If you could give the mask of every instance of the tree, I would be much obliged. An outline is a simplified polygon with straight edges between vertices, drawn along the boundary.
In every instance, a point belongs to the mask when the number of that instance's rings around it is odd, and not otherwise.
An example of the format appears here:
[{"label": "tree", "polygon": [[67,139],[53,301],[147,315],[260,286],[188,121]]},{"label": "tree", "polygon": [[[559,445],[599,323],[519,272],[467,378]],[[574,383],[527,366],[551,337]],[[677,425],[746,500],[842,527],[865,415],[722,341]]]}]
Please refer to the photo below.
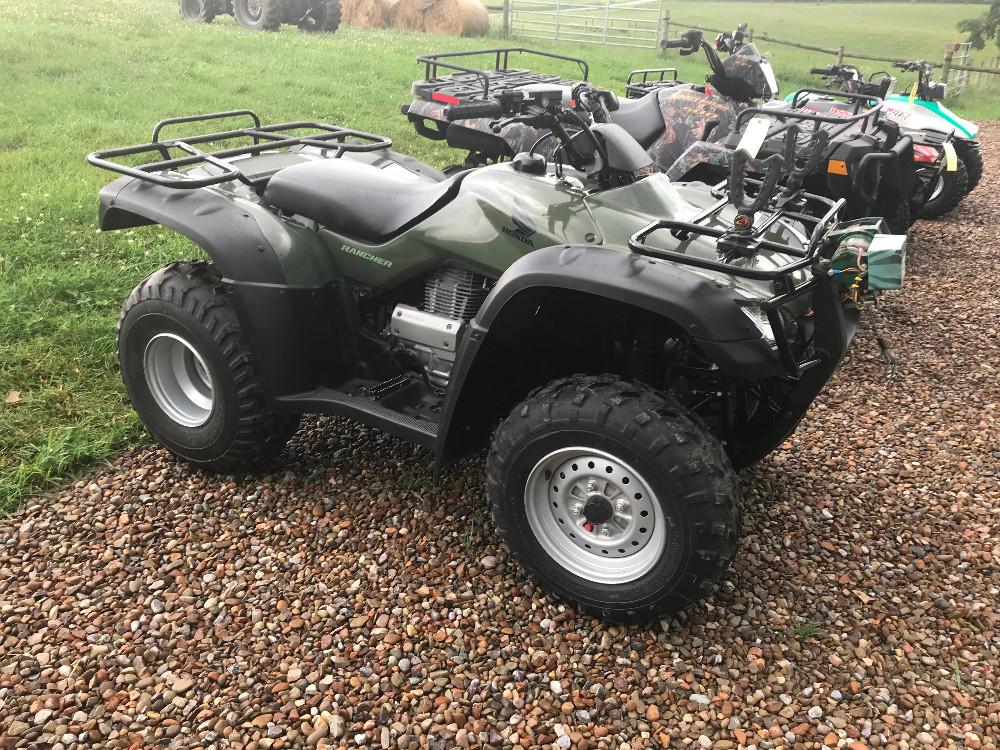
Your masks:
[{"label": "tree", "polygon": [[990,41],[995,42],[1000,48],[1000,0],[992,0],[990,7],[985,13],[976,18],[961,21],[958,25],[958,29],[969,34],[968,40],[975,49],[982,49]]}]

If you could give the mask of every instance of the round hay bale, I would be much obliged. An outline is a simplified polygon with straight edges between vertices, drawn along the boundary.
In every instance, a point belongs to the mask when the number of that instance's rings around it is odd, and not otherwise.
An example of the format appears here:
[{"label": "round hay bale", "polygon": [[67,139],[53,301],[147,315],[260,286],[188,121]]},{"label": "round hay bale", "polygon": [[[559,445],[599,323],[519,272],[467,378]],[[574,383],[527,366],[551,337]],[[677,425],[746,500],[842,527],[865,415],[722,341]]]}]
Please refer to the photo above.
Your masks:
[{"label": "round hay bale", "polygon": [[425,13],[434,0],[396,0],[389,9],[389,19],[391,27],[421,31],[426,30],[424,21]]},{"label": "round hay bale", "polygon": [[478,0],[435,0],[424,14],[424,30],[429,32],[447,35],[468,37],[485,35],[489,29],[489,14],[484,4]]},{"label": "round hay bale", "polygon": [[344,21],[354,26],[369,28],[384,28],[389,25],[389,0],[342,0],[342,9]]}]

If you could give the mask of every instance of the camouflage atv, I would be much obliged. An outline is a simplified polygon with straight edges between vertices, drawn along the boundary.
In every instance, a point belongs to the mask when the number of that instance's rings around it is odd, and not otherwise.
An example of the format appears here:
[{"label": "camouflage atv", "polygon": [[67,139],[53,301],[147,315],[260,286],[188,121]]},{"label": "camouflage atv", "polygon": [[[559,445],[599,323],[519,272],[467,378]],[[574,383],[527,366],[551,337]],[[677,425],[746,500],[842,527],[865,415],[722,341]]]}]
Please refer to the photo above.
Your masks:
[{"label": "camouflage atv", "polygon": [[[880,120],[880,104],[851,100],[852,111],[845,116],[817,115],[787,106],[781,112],[761,111],[760,104],[773,99],[779,91],[770,63],[738,35],[724,35],[732,54],[722,60],[697,30],[664,44],[689,55],[704,49],[712,70],[705,85],[690,85],[662,75],[671,69],[632,72],[628,91],[639,99],[618,101],[605,97],[598,108],[582,112],[587,116],[622,126],[649,152],[656,166],[675,181],[703,181],[715,183],[726,178],[744,127],[753,116],[769,120],[771,126],[758,150],[764,155],[782,152],[786,132],[792,123],[808,123],[828,132],[827,152],[806,185],[813,193],[846,200],[845,217],[884,216],[895,232],[906,232],[911,223],[910,198],[914,191],[911,140],[901,136],[893,124]],[[484,91],[517,89],[556,82],[562,85],[566,104],[574,82],[509,66],[511,52],[553,57],[545,53],[517,48],[427,55],[417,59],[425,65],[425,78],[413,84],[416,99],[402,109],[419,134],[467,151],[464,167],[503,161],[530,149],[550,155],[556,144],[543,133],[516,123],[498,131],[490,118],[477,118],[451,124],[444,116],[444,110],[453,103],[480,100]],[[481,70],[454,62],[456,57],[495,55],[495,69]],[[586,74],[584,60],[574,60]],[[798,129],[803,138],[812,137]],[[582,101],[573,105],[582,110]]]},{"label": "camouflage atv", "polygon": [[[676,186],[654,170],[647,152],[619,125],[588,123],[551,90],[509,95],[446,113],[448,117],[486,116],[554,132],[561,143],[551,160],[525,152],[511,161],[451,175],[394,151],[381,136],[320,123],[264,124],[249,110],[160,122],[150,143],[91,154],[90,163],[122,175],[100,192],[100,227],[107,231],[160,223],[192,239],[212,260],[174,262],[143,280],[125,301],[118,325],[118,350],[125,390],[144,424],[161,445],[196,465],[224,471],[255,471],[280,452],[305,412],[346,416],[429,448],[441,466],[465,454],[487,450],[487,492],[497,527],[511,551],[551,594],[609,620],[650,620],[706,596],[735,555],[742,521],[736,468],[755,462],[785,440],[836,368],[855,333],[859,293],[900,285],[903,238],[883,234],[879,221],[838,223],[844,201],[829,201],[822,219],[800,214],[803,191],[776,190],[778,179],[794,182],[797,160],[791,151],[754,166],[741,153],[729,196],[702,185]],[[252,121],[244,126],[167,140],[165,130],[240,116]],[[746,177],[750,167],[769,176],[760,184]]]}]

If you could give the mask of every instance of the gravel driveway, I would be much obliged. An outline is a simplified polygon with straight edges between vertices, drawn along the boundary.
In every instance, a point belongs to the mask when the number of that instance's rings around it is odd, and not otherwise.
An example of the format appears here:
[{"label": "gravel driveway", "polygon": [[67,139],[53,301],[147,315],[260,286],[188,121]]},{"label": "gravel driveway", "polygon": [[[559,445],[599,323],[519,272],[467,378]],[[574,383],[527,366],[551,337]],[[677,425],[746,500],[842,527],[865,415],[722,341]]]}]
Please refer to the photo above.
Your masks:
[{"label": "gravel driveway", "polygon": [[608,627],[548,601],[506,556],[483,509],[482,466],[477,460],[456,468],[434,489],[429,455],[374,431],[332,419],[311,420],[302,428],[277,474],[225,477],[200,474],[159,451],[139,451],[0,522],[0,748],[84,748],[481,747],[638,748],[651,747],[996,747],[1000,733],[1000,290],[1000,125],[986,126],[987,178],[951,220],[919,224],[913,232],[906,290],[885,297],[877,319],[899,362],[891,379],[869,328],[862,332],[842,370],[783,449],[743,476],[747,516],[744,542],[730,576],[714,596],[677,619],[647,628]]}]

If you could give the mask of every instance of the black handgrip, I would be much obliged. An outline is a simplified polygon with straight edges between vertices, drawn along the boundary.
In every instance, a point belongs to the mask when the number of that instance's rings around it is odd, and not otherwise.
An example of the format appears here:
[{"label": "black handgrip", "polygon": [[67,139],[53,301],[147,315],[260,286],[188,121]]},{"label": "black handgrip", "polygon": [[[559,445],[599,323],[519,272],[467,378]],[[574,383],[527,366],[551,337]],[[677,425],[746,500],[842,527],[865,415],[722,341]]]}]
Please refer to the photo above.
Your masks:
[{"label": "black handgrip", "polygon": [[686,48],[691,45],[688,40],[681,38],[682,39],[664,40],[661,43],[661,47],[665,49],[680,48]]},{"label": "black handgrip", "polygon": [[445,118],[450,121],[465,119],[472,119],[503,116],[504,112],[502,105],[497,101],[490,101],[488,102],[478,102],[454,105],[445,109],[444,114]]},{"label": "black handgrip", "polygon": [[811,67],[809,73],[816,75],[828,75],[833,73],[832,67],[826,67],[822,68],[818,67]]}]

